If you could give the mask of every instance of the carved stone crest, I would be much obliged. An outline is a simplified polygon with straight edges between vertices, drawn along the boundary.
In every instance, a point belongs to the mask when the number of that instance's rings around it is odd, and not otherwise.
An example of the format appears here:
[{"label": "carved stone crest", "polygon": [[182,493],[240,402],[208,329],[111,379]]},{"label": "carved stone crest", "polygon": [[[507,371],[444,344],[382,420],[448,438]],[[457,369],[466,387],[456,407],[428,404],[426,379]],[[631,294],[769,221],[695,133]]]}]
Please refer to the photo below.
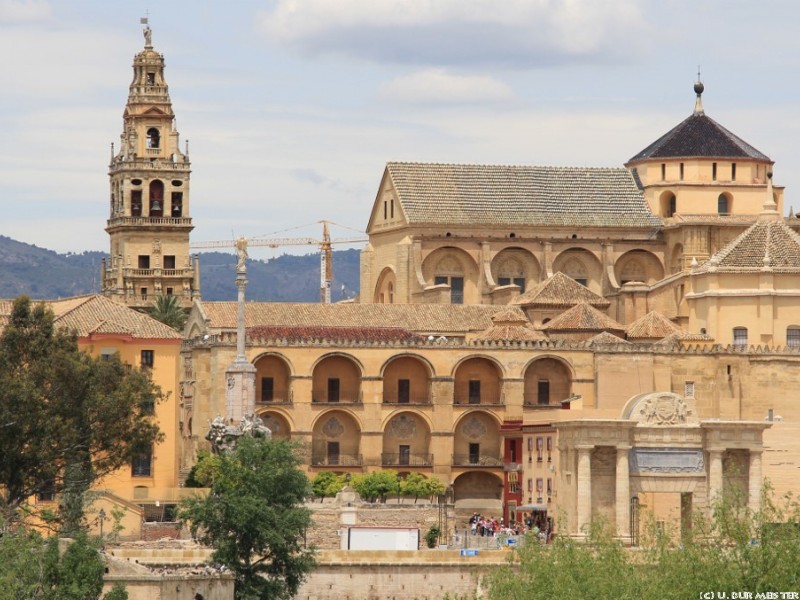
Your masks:
[{"label": "carved stone crest", "polygon": [[629,402],[623,412],[623,417],[637,421],[642,425],[651,426],[675,426],[696,423],[697,419],[694,413],[692,401],[688,402],[677,394],[669,392],[655,392],[638,396]]},{"label": "carved stone crest", "polygon": [[477,416],[473,415],[466,420],[461,429],[464,434],[470,439],[476,440],[481,438],[486,435],[487,431],[486,425]]},{"label": "carved stone crest", "polygon": [[402,439],[407,439],[413,437],[416,433],[416,423],[414,419],[408,415],[402,414],[395,417],[390,423],[388,429],[393,436]]},{"label": "carved stone crest", "polygon": [[341,436],[345,429],[339,420],[334,416],[330,417],[322,428],[322,432],[328,437],[337,438]]}]

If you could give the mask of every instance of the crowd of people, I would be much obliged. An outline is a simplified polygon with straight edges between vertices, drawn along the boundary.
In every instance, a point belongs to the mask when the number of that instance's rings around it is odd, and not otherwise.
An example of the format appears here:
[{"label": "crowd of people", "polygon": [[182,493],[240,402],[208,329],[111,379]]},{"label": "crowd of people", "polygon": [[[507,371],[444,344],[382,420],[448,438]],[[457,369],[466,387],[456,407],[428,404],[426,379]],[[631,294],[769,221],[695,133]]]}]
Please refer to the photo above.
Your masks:
[{"label": "crowd of people", "polygon": [[552,518],[541,515],[534,516],[529,513],[522,513],[522,520],[505,523],[503,518],[497,519],[491,516],[485,517],[476,512],[469,519],[470,534],[485,537],[491,537],[502,534],[516,536],[532,533],[543,543],[548,543],[552,535]]}]

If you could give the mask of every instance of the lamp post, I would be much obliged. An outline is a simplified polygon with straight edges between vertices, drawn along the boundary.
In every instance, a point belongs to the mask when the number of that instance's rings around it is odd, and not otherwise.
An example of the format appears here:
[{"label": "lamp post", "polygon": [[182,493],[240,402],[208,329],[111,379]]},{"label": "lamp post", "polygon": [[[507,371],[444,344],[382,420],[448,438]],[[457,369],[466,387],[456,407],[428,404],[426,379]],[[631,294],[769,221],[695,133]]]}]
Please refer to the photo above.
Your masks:
[{"label": "lamp post", "polygon": [[98,513],[98,517],[100,528],[100,535],[101,547],[105,546],[104,545],[103,533],[104,523],[106,516],[105,512],[103,508],[101,508]]},{"label": "lamp post", "polygon": [[397,486],[397,490],[398,504],[400,504],[401,498],[401,489],[400,485],[402,480],[402,476],[398,473],[396,477]]}]

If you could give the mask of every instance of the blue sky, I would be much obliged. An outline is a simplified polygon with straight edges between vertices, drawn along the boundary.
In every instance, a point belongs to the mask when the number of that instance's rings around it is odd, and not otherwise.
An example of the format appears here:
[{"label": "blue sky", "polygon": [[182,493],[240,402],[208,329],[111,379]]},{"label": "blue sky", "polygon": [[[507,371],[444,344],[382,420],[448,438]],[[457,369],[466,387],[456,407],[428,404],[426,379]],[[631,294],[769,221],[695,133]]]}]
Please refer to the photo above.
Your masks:
[{"label": "blue sky", "polygon": [[[134,54],[144,47],[139,18],[149,12],[154,48],[165,55],[167,79],[182,141],[191,140],[193,241],[224,240],[236,235],[318,235],[319,226],[296,228],[325,218],[363,231],[387,160],[617,167],[690,114],[694,106],[693,83],[701,65],[706,113],[776,161],[774,183],[786,186],[786,207],[800,208],[793,191],[800,189],[800,4],[792,1],[692,0],[232,0],[223,3],[200,0],[0,0],[0,199],[3,209],[0,234],[59,251],[107,250],[108,166],[111,142],[118,144]],[[335,228],[334,236],[350,236],[354,232]]]}]

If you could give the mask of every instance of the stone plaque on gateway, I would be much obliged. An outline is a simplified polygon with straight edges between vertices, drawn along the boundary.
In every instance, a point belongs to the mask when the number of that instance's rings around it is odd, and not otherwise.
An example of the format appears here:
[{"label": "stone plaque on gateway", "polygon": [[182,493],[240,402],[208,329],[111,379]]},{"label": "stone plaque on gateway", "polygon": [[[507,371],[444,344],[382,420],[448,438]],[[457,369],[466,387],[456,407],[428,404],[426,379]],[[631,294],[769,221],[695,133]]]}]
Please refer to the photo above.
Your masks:
[{"label": "stone plaque on gateway", "polygon": [[703,449],[667,448],[635,448],[631,450],[629,464],[631,473],[705,473]]}]

